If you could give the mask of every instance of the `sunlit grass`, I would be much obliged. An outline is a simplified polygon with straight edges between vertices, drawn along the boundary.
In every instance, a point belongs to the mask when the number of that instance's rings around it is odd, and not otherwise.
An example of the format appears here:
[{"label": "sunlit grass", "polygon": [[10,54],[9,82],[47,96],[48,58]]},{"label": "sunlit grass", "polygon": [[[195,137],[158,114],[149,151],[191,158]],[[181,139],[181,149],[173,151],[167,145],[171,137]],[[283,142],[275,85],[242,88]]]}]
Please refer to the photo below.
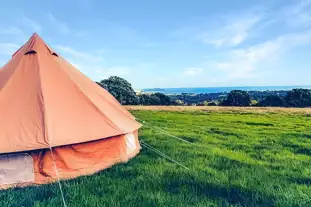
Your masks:
[{"label": "sunlit grass", "polygon": [[[147,149],[143,149],[139,155],[126,164],[120,164],[92,176],[88,176],[69,181],[62,181],[65,196],[68,206],[311,206],[311,117],[302,113],[272,113],[264,112],[260,113],[249,111],[245,112],[231,111],[153,111],[131,111],[137,117],[145,121],[146,125],[159,127],[176,136],[180,137],[193,143],[189,144],[177,140],[150,128],[143,127],[140,133],[140,139],[151,145],[170,156],[190,169],[188,170],[168,161]],[[0,192],[0,206],[61,206],[60,194],[56,184],[9,190]]]}]

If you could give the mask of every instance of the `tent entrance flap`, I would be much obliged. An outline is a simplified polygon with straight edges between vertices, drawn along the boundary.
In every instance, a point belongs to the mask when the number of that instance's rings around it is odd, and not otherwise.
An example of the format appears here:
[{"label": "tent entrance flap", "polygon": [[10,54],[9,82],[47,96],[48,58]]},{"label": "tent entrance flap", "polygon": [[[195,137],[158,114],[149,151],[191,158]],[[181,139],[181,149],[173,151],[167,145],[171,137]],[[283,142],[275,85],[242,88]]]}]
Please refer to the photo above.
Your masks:
[{"label": "tent entrance flap", "polygon": [[134,152],[137,148],[137,147],[134,134],[133,133],[129,133],[125,135],[126,143],[127,150],[127,154],[130,154]]},{"label": "tent entrance flap", "polygon": [[14,184],[28,182],[33,182],[35,179],[34,173],[33,160],[31,156],[29,154],[25,153],[20,153],[16,154],[12,154],[0,155],[0,185],[5,184]]}]

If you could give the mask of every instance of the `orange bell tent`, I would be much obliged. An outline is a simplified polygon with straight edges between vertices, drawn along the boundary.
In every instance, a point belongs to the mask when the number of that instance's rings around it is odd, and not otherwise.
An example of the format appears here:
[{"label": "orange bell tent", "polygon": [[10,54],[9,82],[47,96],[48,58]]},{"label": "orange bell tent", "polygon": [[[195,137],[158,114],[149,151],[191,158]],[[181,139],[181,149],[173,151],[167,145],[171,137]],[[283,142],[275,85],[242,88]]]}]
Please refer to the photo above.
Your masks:
[{"label": "orange bell tent", "polygon": [[34,34],[12,57],[10,61],[0,69],[0,188],[6,188],[14,186],[22,186],[34,184],[42,184],[57,181],[57,173],[60,179],[68,179],[83,175],[91,174],[109,167],[114,164],[127,161],[138,153],[141,148],[138,139],[138,130],[141,126],[129,112],[119,104],[114,97],[71,65],[48,46],[38,35]]}]

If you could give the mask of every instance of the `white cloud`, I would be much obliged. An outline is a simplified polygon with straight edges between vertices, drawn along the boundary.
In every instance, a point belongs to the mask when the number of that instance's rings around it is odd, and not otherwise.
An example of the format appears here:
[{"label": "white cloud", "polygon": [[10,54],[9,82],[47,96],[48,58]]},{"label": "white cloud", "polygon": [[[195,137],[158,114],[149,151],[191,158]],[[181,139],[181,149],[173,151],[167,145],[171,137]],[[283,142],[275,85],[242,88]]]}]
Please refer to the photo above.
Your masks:
[{"label": "white cloud", "polygon": [[106,50],[104,49],[97,49],[99,50],[95,50],[94,53],[98,55],[102,55],[105,54]]},{"label": "white cloud", "polygon": [[24,32],[20,29],[16,27],[11,27],[13,26],[6,28],[1,28],[0,31],[0,35],[24,35]]},{"label": "white cloud", "polygon": [[263,77],[269,73],[279,62],[283,55],[290,53],[292,49],[300,47],[309,47],[311,44],[311,30],[305,32],[281,35],[273,39],[268,40],[264,42],[243,48],[224,51],[218,60],[216,58],[204,60],[204,62],[197,65],[198,67],[189,68],[185,70],[178,76],[174,75],[174,82],[168,81],[173,79],[167,76],[164,80],[153,83],[155,87],[160,85],[168,87],[187,87],[210,86],[240,85],[261,83],[266,84]]},{"label": "white cloud", "polygon": [[256,45],[243,49],[233,50],[230,52],[227,60],[221,61],[216,64],[216,68],[225,73],[229,79],[246,78],[253,77],[256,73],[256,69],[259,69],[259,67],[271,61],[278,59],[280,55],[285,53],[296,47],[309,45],[311,42],[311,31],[304,33],[291,34],[282,36],[275,39],[267,41],[261,44]]},{"label": "white cloud", "polygon": [[65,35],[69,33],[70,31],[69,27],[68,27],[65,23],[61,22],[54,17],[51,13],[48,14],[49,16],[50,21],[54,24],[56,28],[60,33]]},{"label": "white cloud", "polygon": [[203,42],[209,44],[211,44],[217,47],[228,46],[236,46],[240,44],[246,40],[250,35],[252,29],[262,20],[262,16],[260,15],[251,15],[253,16],[245,17],[233,20],[227,20],[225,21],[227,22],[218,24],[216,28],[212,28],[207,30],[202,31],[198,34],[198,38]]},{"label": "white cloud", "polygon": [[272,40],[267,41],[261,44],[260,44],[243,49],[234,50],[233,49],[232,54],[241,59],[244,59],[251,63],[257,63],[264,60],[278,57],[281,54],[295,47],[300,46],[304,46],[311,43],[311,31],[307,31],[307,32],[291,34],[284,35]]},{"label": "white cloud", "polygon": [[102,60],[102,57],[98,55],[96,55],[89,53],[81,52],[74,49],[70,47],[66,46],[58,45],[53,46],[55,49],[60,51],[66,54],[67,55],[77,58],[83,59],[87,61],[94,62],[94,61],[97,62]]},{"label": "white cloud", "polygon": [[21,20],[23,24],[29,27],[33,30],[33,33],[37,32],[41,32],[42,30],[41,26],[35,21],[25,16],[22,16]]},{"label": "white cloud", "polygon": [[9,43],[0,43],[0,54],[3,55],[11,55],[20,47],[17,44]]},{"label": "white cloud", "polygon": [[298,5],[296,1],[295,2],[295,3],[288,6],[284,8],[280,11],[280,18],[285,18],[286,24],[287,22],[290,26],[299,27],[307,27],[311,25],[311,0],[303,0],[298,2]]},{"label": "white cloud", "polygon": [[64,58],[83,73],[87,75],[94,80],[101,80],[107,78],[111,76],[119,76],[123,77],[128,75],[131,73],[132,69],[133,68],[125,66],[121,66],[105,67],[105,66],[102,60],[101,55],[97,55],[98,53],[102,53],[103,50],[101,49],[91,53],[92,52],[88,53],[78,51],[72,48],[67,46],[56,45],[52,47],[64,53]]},{"label": "white cloud", "polygon": [[187,76],[193,76],[200,75],[204,70],[201,68],[187,68],[184,72],[183,70],[183,74]]},{"label": "white cloud", "polygon": [[102,79],[107,78],[111,76],[119,76],[124,77],[124,76],[129,74],[130,73],[132,69],[130,67],[122,66],[116,66],[112,67],[104,69],[96,70],[96,72],[101,74],[101,77]]}]

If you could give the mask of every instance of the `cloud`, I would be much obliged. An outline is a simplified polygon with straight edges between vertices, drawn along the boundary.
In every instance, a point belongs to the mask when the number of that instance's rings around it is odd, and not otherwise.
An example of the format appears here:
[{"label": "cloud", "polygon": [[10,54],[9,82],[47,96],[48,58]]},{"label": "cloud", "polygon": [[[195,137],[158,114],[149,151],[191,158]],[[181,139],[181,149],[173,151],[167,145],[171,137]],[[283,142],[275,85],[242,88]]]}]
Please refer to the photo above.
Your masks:
[{"label": "cloud", "polygon": [[193,76],[200,75],[204,70],[201,68],[187,68],[184,72],[183,70],[183,74],[187,76]]},{"label": "cloud", "polygon": [[276,58],[283,53],[295,47],[308,45],[311,41],[311,30],[306,32],[290,34],[280,36],[275,39],[267,41],[263,43],[243,49],[233,50],[232,53],[235,56],[241,59],[245,59],[251,63],[257,63],[260,61],[273,58]]},{"label": "cloud", "polygon": [[199,41],[205,44],[209,44],[218,47],[232,47],[237,46],[244,42],[251,37],[252,37],[253,33],[258,32],[257,26],[262,25],[266,17],[266,12],[252,9],[248,12],[242,11],[229,14],[225,14],[213,16],[208,19],[210,20],[201,20],[191,25],[187,25],[172,32],[168,35],[172,38],[181,37],[183,40],[190,37],[191,40]]},{"label": "cloud", "polygon": [[[270,74],[272,69],[273,71],[275,65],[279,64],[279,60],[286,54],[290,53],[294,49],[301,47],[310,47],[311,43],[311,30],[302,32],[281,35],[275,38],[269,39],[261,43],[235,49],[224,50],[221,55],[211,59],[207,59],[193,67],[188,68],[179,74],[181,75],[167,76],[160,83],[160,79],[153,83],[156,88],[160,84],[167,87],[185,87],[212,86],[241,85],[258,83],[265,84],[265,75]],[[174,81],[168,81],[174,79]]]},{"label": "cloud", "polygon": [[82,31],[75,32],[75,36],[81,39],[86,40],[90,40],[92,39],[92,35],[89,31],[85,30],[80,30]]},{"label": "cloud", "polygon": [[24,35],[24,32],[20,29],[16,27],[12,27],[11,25],[11,27],[0,29],[0,35]]},{"label": "cloud", "polygon": [[251,46],[244,49],[239,49],[230,51],[227,60],[217,62],[216,68],[225,73],[229,79],[246,78],[253,77],[256,73],[259,68],[270,61],[276,60],[283,54],[287,52],[296,47],[302,46],[306,46],[311,44],[311,31],[293,34],[284,35],[257,45]]},{"label": "cloud", "polygon": [[25,16],[22,16],[21,20],[23,24],[29,27],[34,31],[32,32],[41,32],[42,30],[41,26],[35,21]]},{"label": "cloud", "polygon": [[0,43],[0,54],[3,55],[11,55],[20,47],[17,44],[9,43]]},{"label": "cloud", "polygon": [[284,19],[287,24],[294,27],[307,27],[311,25],[311,0],[301,0],[303,1],[299,1],[299,3],[295,2],[295,3],[285,7],[281,10],[279,16]]},{"label": "cloud", "polygon": [[77,58],[85,60],[91,62],[97,62],[102,60],[102,57],[98,55],[96,55],[89,53],[81,52],[74,49],[70,47],[66,46],[58,45],[56,45],[52,47],[66,54],[67,55]]},{"label": "cloud", "polygon": [[236,19],[232,21],[227,19],[225,23],[220,23],[217,27],[210,30],[209,29],[201,32],[198,34],[198,38],[203,42],[209,44],[211,44],[217,47],[227,46],[229,47],[238,45],[245,41],[250,35],[252,29],[262,20],[262,16],[258,15],[252,15],[252,16],[240,18],[241,19]]},{"label": "cloud", "polygon": [[103,69],[97,69],[96,72],[97,73],[101,75],[100,78],[102,79],[109,78],[111,76],[118,76],[123,77],[131,72],[132,69],[130,67],[122,66],[116,66],[112,67]]},{"label": "cloud", "polygon": [[54,25],[59,32],[64,35],[68,34],[70,31],[69,27],[65,24],[66,23],[61,22],[54,17],[50,12],[48,15],[50,20]]},{"label": "cloud", "polygon": [[83,73],[87,75],[91,78],[96,81],[101,80],[107,78],[111,76],[119,76],[123,77],[128,75],[132,73],[132,68],[127,66],[117,66],[107,67],[102,60],[103,60],[100,54],[105,50],[101,49],[95,50],[93,51],[88,53],[84,52],[81,52],[72,48],[68,46],[56,45],[52,47],[64,53],[64,58],[69,62],[75,67]]}]

